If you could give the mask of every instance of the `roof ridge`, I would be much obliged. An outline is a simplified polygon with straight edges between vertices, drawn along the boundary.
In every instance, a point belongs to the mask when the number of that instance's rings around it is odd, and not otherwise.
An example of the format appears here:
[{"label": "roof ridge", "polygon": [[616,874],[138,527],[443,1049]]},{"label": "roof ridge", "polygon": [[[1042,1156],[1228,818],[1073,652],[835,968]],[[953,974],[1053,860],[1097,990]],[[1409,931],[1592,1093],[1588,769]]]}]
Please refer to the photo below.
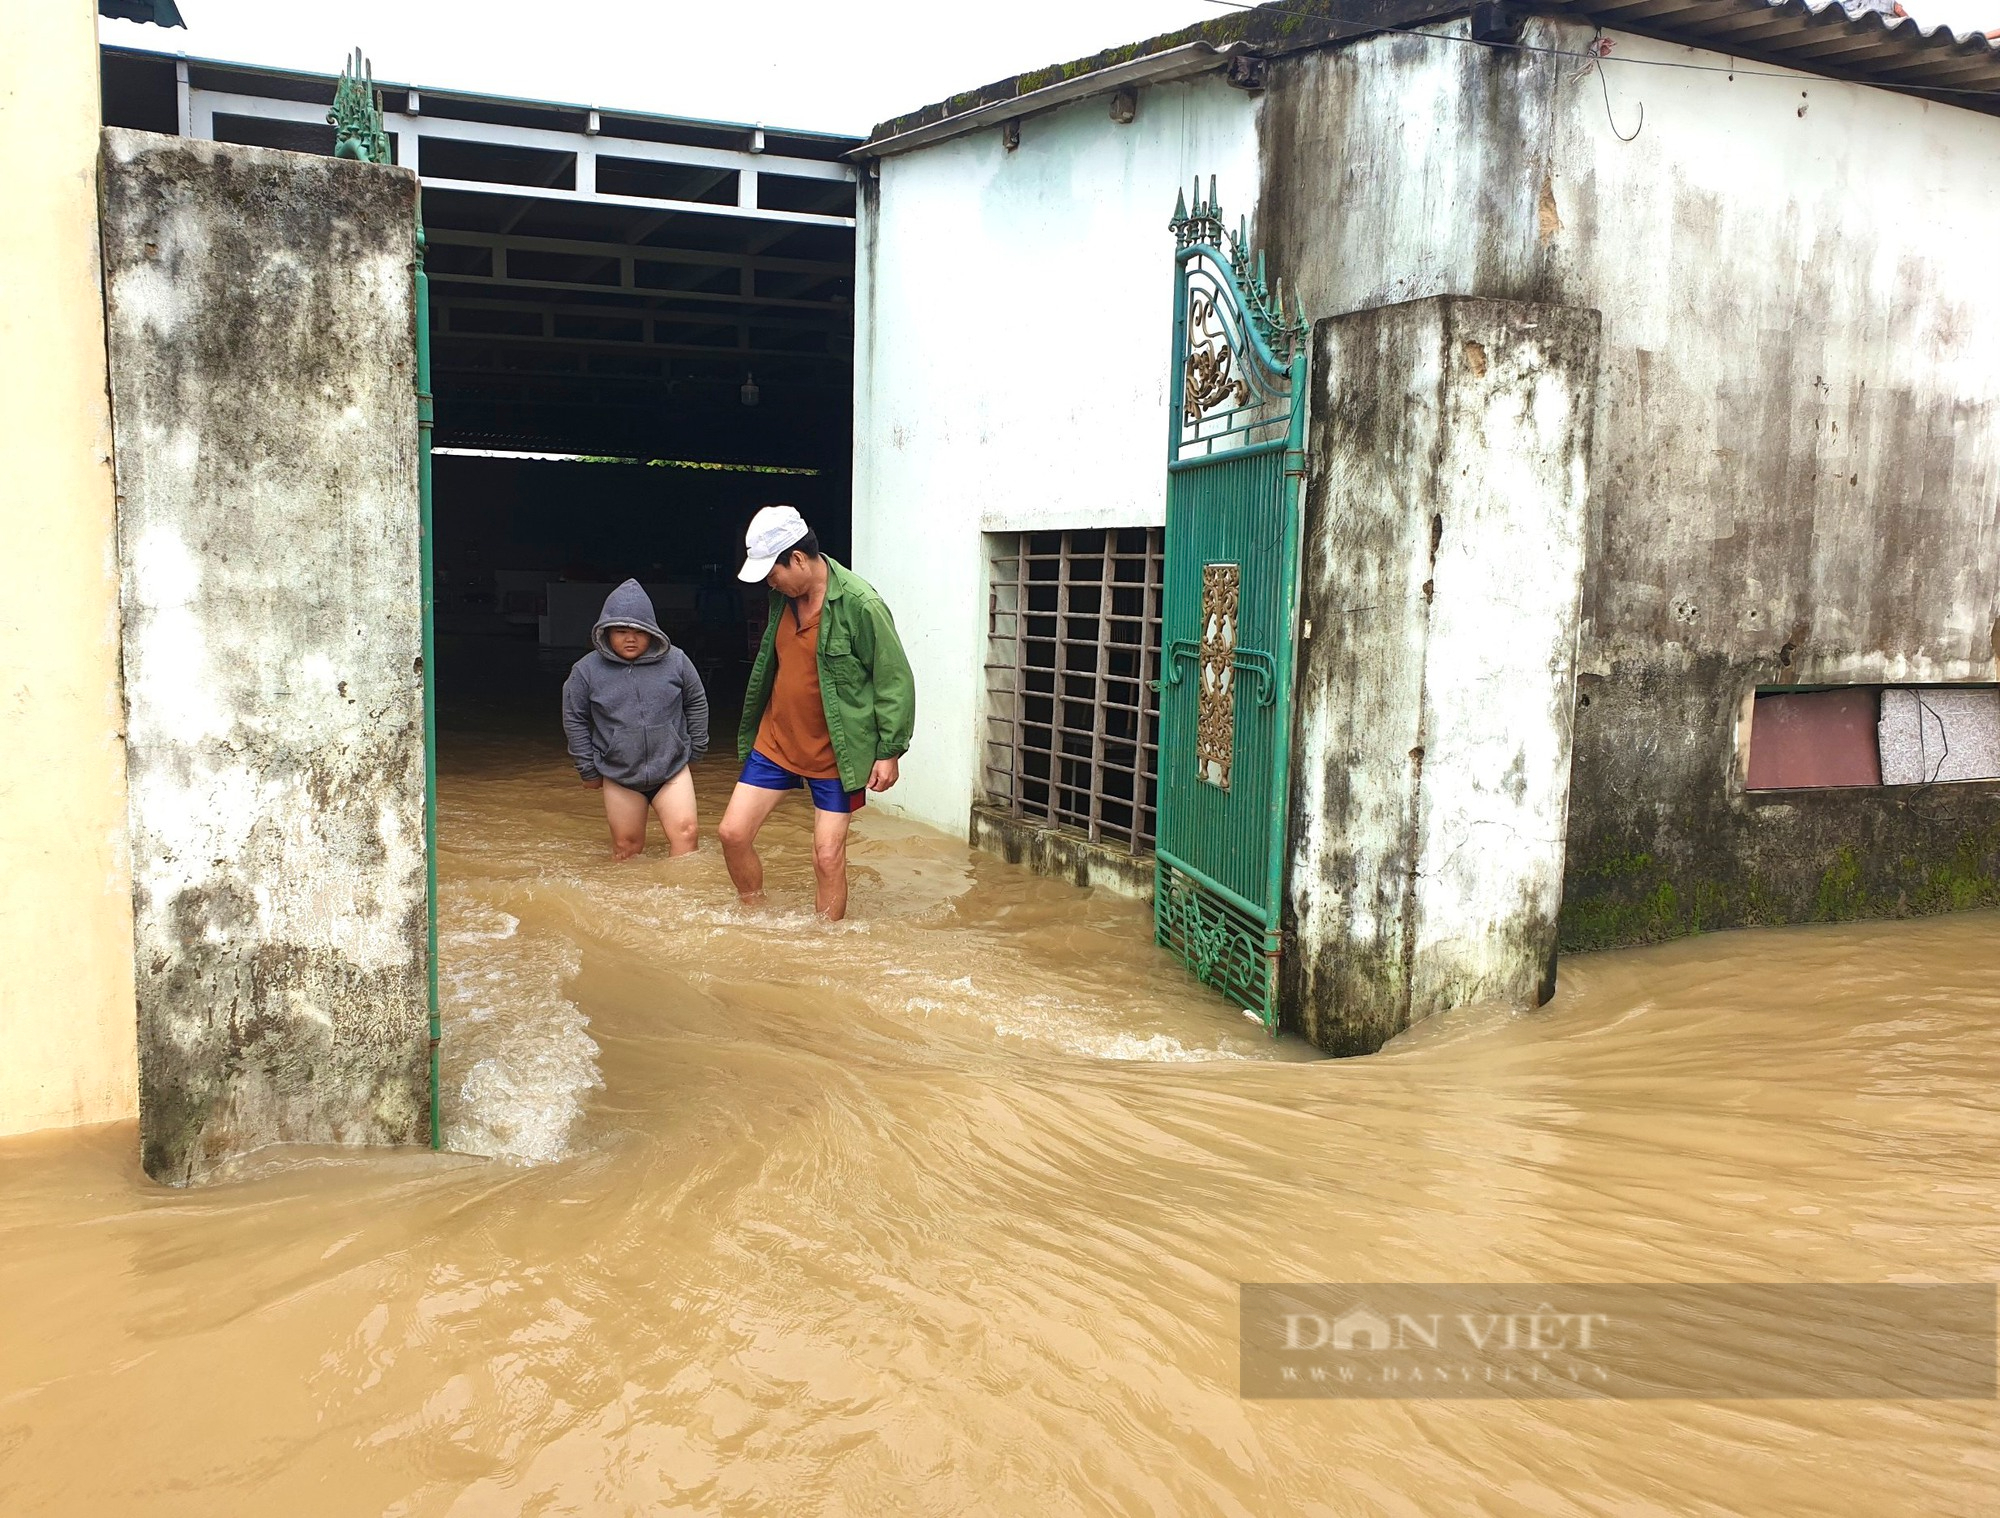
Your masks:
[{"label": "roof ridge", "polygon": [[[1518,0],[1525,13],[1572,18],[1612,30],[1659,38],[1734,58],[1753,58],[1822,78],[1920,93],[1932,89],[1966,107],[2000,114],[2000,71],[1993,76],[1991,88],[1966,86],[1963,64],[1944,65],[1944,56],[1994,59],[2000,45],[1980,32],[1961,33],[1942,21],[1927,27],[1912,15],[1895,15],[1869,0],[1686,0],[1629,21],[1618,13],[1630,0],[1602,0],[1606,13],[1599,17],[1594,0]],[[1272,0],[1265,4],[1051,67],[1017,74],[877,124],[855,156],[865,156],[871,146],[965,116],[1043,90],[1177,48],[1200,44],[1271,56],[1326,47],[1388,31],[1402,31],[1467,14],[1464,0]],[[1756,38],[1737,37],[1719,19],[1757,11],[1794,16],[1793,34],[1831,24],[1862,31],[1872,24],[1883,40],[1886,77],[1870,77],[1867,58],[1846,52],[1834,63],[1789,53],[1786,32],[1770,33],[1760,21]],[[1910,65],[1935,57],[1948,72],[1929,84]]]},{"label": "roof ridge", "polygon": [[1203,43],[1219,49],[1243,45],[1268,56],[1304,50],[1390,28],[1398,28],[1465,14],[1467,0],[1269,0],[1263,4],[1067,62],[1010,76],[878,123],[867,137],[869,143],[903,135],[982,108],[1176,48]]}]

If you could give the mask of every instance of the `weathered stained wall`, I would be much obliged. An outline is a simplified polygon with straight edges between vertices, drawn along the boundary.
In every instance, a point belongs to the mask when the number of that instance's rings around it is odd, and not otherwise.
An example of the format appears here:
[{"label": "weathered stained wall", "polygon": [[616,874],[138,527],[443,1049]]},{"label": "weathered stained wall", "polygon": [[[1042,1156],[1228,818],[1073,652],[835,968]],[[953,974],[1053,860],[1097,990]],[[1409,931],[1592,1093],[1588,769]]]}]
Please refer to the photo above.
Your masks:
[{"label": "weathered stained wall", "polygon": [[[1744,794],[1736,727],[1745,696],[1760,683],[1992,680],[2000,666],[2000,436],[1994,425],[2000,400],[2000,309],[1980,296],[2000,227],[2000,119],[1809,77],[1729,72],[1729,59],[1617,33],[1604,87],[1566,60],[1395,36],[1275,63],[1263,114],[1262,236],[1312,312],[1340,312],[1445,292],[1551,303],[1603,312],[1603,366],[1579,665],[1564,944],[1585,948],[1728,924],[1943,908],[2000,899],[2000,787],[1979,783],[1917,791]],[[1524,41],[1581,53],[1591,29],[1540,18]],[[1636,59],[1704,64],[1712,73],[1622,66]]]},{"label": "weathered stained wall", "polygon": [[10,584],[0,620],[0,922],[0,1025],[7,1039],[0,1063],[0,1134],[130,1118],[136,1103],[130,940],[131,922],[118,678],[117,567],[96,203],[99,114],[95,14],[90,6],[9,0],[0,9],[7,44],[0,58],[0,365],[0,540],[5,542]]},{"label": "weathered stained wall", "polygon": [[150,1175],[181,1184],[234,1155],[274,1142],[381,1144],[419,1141],[427,1122],[423,768],[412,303],[414,177],[403,170],[117,130],[104,133],[103,227],[119,493],[138,995],[142,1157]]},{"label": "weathered stained wall", "polygon": [[1369,1053],[1412,1021],[1472,1000],[1531,1006],[1544,1000],[1561,899],[1577,628],[1598,365],[1597,313],[1464,298],[1437,298],[1324,319],[1314,330],[1287,920],[1281,1004],[1286,1019],[1333,1053]]},{"label": "weathered stained wall", "polygon": [[917,676],[920,717],[917,738],[887,805],[964,837],[977,784],[987,606],[983,533],[1039,528],[1159,525],[1164,522],[1168,375],[1174,270],[1170,221],[1178,187],[1212,174],[1229,215],[1254,215],[1257,180],[1256,100],[1214,77],[1144,88],[1133,124],[1114,124],[1102,98],[1025,120],[1014,152],[989,130],[881,161],[879,183],[864,180],[858,237],[854,532],[856,565],[893,607]]}]

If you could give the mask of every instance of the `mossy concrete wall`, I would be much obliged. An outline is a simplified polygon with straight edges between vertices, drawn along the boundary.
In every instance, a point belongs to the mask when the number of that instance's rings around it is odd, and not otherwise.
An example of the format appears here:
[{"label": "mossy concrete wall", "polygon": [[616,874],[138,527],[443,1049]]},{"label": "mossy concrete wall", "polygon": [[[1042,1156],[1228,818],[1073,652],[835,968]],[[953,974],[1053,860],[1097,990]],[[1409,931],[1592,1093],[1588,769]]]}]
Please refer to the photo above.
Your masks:
[{"label": "mossy concrete wall", "polygon": [[1598,366],[1597,313],[1473,299],[1439,298],[1334,317],[1315,326],[1306,500],[1282,1013],[1318,1045],[1338,1054],[1368,1053],[1413,1021],[1470,1001],[1532,1006],[1545,999],[1562,887],[1577,626]]},{"label": "mossy concrete wall", "polygon": [[1145,901],[1152,901],[1156,866],[1151,852],[1138,855],[1104,844],[1094,844],[1079,834],[1011,816],[995,807],[976,803],[971,810],[967,835],[972,846],[997,855],[1036,874],[1069,881],[1079,887],[1104,889],[1114,894]]},{"label": "mossy concrete wall", "polygon": [[[1938,910],[2000,901],[2000,783],[1760,795],[1744,791],[1740,714],[1757,685],[1991,681],[2000,676],[2000,307],[1979,298],[2000,233],[2000,118],[1769,67],[1733,73],[1728,58],[1617,32],[1602,81],[1561,57],[1392,36],[1274,61],[1259,121],[1264,175],[1257,227],[1272,262],[1315,314],[1351,311],[1445,293],[1600,310],[1604,345],[1581,614],[1563,942],[1570,949],[1633,943],[1701,928]],[[1526,44],[1576,55],[1594,39],[1589,24],[1542,16],[1527,23]]]},{"label": "mossy concrete wall", "polygon": [[[1660,940],[1716,928],[1908,915],[2000,905],[2000,784],[1988,782],[1811,791],[1749,792],[1742,785],[1746,743],[1738,736],[1757,685],[1786,680],[1769,656],[1673,656],[1652,660],[1625,658],[1579,675],[1575,804],[1562,932],[1564,950],[1584,950]],[[1631,723],[1658,723],[1662,709],[1683,715],[1679,739],[1646,754],[1629,739]],[[1896,661],[1879,655],[1842,662],[1893,670]]]},{"label": "mossy concrete wall", "polygon": [[421,635],[413,340],[414,176],[399,169],[117,130],[104,133],[103,233],[118,483],[138,999],[142,1162],[155,1179],[182,1184],[270,1143],[387,1144],[421,1141],[428,1121]]}]

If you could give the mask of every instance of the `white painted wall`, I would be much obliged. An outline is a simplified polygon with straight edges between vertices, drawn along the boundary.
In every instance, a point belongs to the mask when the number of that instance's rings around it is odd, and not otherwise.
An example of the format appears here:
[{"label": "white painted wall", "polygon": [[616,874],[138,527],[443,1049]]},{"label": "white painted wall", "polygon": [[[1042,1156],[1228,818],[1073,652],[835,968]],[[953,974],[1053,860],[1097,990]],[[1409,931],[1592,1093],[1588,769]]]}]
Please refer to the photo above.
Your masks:
[{"label": "white painted wall", "polygon": [[[1802,616],[1814,630],[1799,677],[1826,681],[1989,678],[1999,526],[1991,505],[2000,474],[2000,308],[1984,292],[2000,230],[2000,119],[1965,109],[1730,59],[1719,54],[1617,32],[1604,84],[1560,58],[1497,56],[1457,42],[1388,36],[1287,61],[1267,102],[1267,140],[1284,162],[1266,214],[1274,260],[1315,317],[1445,293],[1536,300],[1602,311],[1604,348],[1583,664],[1599,673],[1669,642],[1696,654],[1763,655]],[[1578,53],[1593,36],[1584,23],[1537,17],[1526,42]]]},{"label": "white painted wall", "polygon": [[983,533],[1039,528],[1158,525],[1164,522],[1166,413],[1174,250],[1168,229],[1177,187],[1213,173],[1226,212],[1254,217],[1258,180],[1256,100],[1215,77],[1145,88],[1134,124],[1115,125],[1102,98],[1027,120],[1011,154],[991,129],[881,162],[879,185],[864,190],[858,255],[854,520],[855,566],[892,606],[917,674],[918,730],[898,788],[882,800],[915,818],[964,836],[978,781],[981,681],[987,618]]},{"label": "white painted wall", "polygon": [[84,5],[8,0],[0,9],[7,45],[0,62],[0,253],[0,394],[0,538],[6,545],[10,586],[0,621],[0,956],[0,1025],[8,1042],[0,1067],[0,1135],[130,1118],[138,1103],[131,952],[130,862],[126,836],[113,479],[97,218],[99,106],[94,10]]},{"label": "white painted wall", "polygon": [[[1803,614],[1814,628],[1805,656],[1815,680],[1991,678],[2000,530],[1993,499],[2000,484],[2000,310],[1986,290],[2000,233],[2000,119],[1971,111],[1811,77],[1759,79],[1636,68],[1625,98],[1644,100],[1651,125],[1629,146],[1610,136],[1602,111],[1572,100],[1568,130],[1577,171],[1555,183],[1556,202],[1588,210],[1550,240],[1554,265],[1570,290],[1592,290],[1605,321],[1602,538],[1593,547],[1613,572],[1597,577],[1586,599],[1585,655],[1593,667],[1664,638],[1698,652],[1763,653]],[[1727,66],[1719,56],[1620,38],[1630,55]]]}]

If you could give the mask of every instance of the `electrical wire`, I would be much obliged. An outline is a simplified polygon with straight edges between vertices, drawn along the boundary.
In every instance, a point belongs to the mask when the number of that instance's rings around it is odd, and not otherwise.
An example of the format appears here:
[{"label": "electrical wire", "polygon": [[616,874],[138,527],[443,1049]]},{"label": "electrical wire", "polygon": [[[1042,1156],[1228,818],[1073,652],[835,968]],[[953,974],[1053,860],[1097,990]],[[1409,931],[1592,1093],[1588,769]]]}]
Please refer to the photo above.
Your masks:
[{"label": "electrical wire", "polygon": [[1912,693],[1918,708],[1919,768],[1927,766],[1928,757],[1924,718],[1928,716],[1935,718],[1944,748],[1934,769],[1930,769],[1922,784],[1927,786],[1936,782],[1949,757],[1950,747],[1948,730],[1943,718],[1925,699],[1922,690],[1913,688]]},{"label": "electrical wire", "polygon": [[[1929,96],[1972,96],[2000,100],[2000,87],[1978,88],[1907,84],[1841,75],[1814,75],[1810,69],[1786,70],[1743,68],[1732,65],[1706,65],[1669,60],[1625,57],[1615,60],[1625,65],[1758,78],[1796,81],[1802,77],[1824,77],[1831,82],[1855,84],[1895,92]],[[1527,44],[1492,41],[1436,31],[1355,22],[1357,39],[1365,35],[1390,34],[1587,63],[1598,60],[1596,54]],[[1252,3],[1248,0],[1204,0],[1210,4],[1242,13],[1258,11],[1300,19],[1340,24],[1343,18],[1328,14]],[[1690,38],[1684,45],[1719,52],[1723,50]]]},{"label": "electrical wire", "polygon": [[1587,52],[1590,59],[1569,78],[1572,84],[1579,82],[1585,74],[1594,72],[1599,79],[1609,130],[1623,143],[1633,142],[1643,129],[1644,119],[1644,104],[1640,101],[1638,120],[1632,133],[1627,134],[1619,130],[1614,117],[1608,89],[1608,79],[1601,64],[1611,51],[1612,41],[1603,37],[1601,27]]}]

